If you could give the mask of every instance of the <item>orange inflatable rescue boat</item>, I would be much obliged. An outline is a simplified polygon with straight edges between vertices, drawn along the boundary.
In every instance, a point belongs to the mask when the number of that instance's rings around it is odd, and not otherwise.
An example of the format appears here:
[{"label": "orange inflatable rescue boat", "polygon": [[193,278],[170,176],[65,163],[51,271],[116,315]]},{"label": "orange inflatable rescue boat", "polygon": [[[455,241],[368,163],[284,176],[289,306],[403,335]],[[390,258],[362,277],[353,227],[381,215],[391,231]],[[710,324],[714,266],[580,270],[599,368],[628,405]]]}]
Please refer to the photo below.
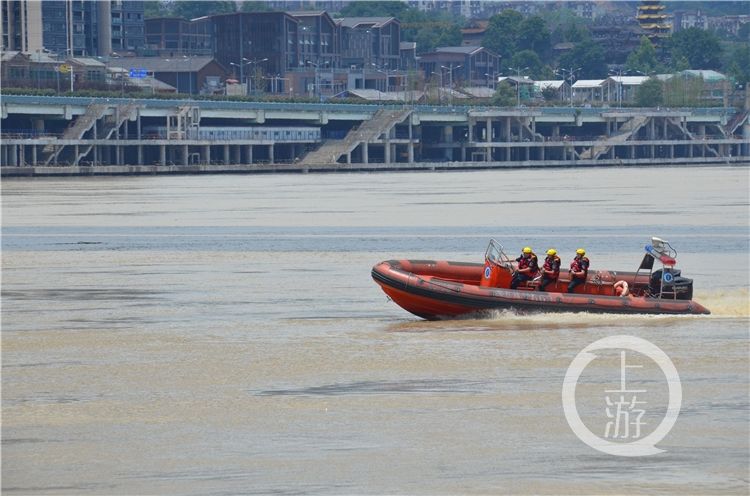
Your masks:
[{"label": "orange inflatable rescue boat", "polygon": [[[510,289],[511,280],[518,264],[509,258],[501,245],[493,239],[486,250],[484,264],[465,262],[421,260],[393,260],[381,262],[372,268],[372,278],[395,303],[415,315],[430,320],[448,319],[488,310],[512,309],[517,311],[618,313],[631,314],[710,314],[709,310],[692,300],[693,282],[676,269],[676,251],[667,241],[653,237],[651,244],[645,247],[645,255],[636,272],[589,270],[585,283],[576,286],[573,293],[566,293],[570,275],[563,269],[557,281],[549,284],[544,292],[538,290],[539,278],[522,283],[517,289]],[[654,271],[655,263],[659,263],[662,267]]]}]

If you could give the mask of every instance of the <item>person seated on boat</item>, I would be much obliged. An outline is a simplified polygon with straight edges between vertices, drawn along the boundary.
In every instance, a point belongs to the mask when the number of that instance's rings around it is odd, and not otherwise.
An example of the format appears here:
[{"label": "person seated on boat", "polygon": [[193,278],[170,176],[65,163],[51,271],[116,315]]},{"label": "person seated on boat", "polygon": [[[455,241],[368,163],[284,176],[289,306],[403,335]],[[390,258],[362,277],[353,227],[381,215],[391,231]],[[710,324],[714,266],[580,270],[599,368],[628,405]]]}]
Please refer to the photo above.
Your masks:
[{"label": "person seated on boat", "polygon": [[541,283],[538,287],[539,291],[545,291],[546,286],[550,283],[556,282],[559,276],[561,262],[559,257],[557,255],[557,251],[553,248],[547,249],[547,255],[541,270],[542,272],[542,279]]},{"label": "person seated on boat", "polygon": [[515,289],[523,282],[533,279],[537,275],[539,270],[537,257],[533,252],[532,248],[527,246],[523,248],[521,256],[516,259],[518,263],[518,267],[512,278],[510,288]]},{"label": "person seated on boat", "polygon": [[575,287],[584,283],[586,280],[590,262],[588,258],[585,256],[586,252],[583,248],[576,249],[576,255],[570,266],[570,281],[567,290],[568,293],[572,293]]}]

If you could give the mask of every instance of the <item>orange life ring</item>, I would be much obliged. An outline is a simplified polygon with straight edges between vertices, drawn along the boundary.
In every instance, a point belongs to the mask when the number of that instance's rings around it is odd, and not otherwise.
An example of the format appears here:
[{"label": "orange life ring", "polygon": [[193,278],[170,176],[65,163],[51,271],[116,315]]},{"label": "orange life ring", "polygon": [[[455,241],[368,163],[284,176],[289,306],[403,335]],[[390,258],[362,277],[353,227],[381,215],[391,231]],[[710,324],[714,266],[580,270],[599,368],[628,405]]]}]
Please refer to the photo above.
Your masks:
[{"label": "orange life ring", "polygon": [[618,296],[625,297],[629,295],[629,286],[627,282],[622,280],[618,281],[614,284],[614,290],[616,295]]}]

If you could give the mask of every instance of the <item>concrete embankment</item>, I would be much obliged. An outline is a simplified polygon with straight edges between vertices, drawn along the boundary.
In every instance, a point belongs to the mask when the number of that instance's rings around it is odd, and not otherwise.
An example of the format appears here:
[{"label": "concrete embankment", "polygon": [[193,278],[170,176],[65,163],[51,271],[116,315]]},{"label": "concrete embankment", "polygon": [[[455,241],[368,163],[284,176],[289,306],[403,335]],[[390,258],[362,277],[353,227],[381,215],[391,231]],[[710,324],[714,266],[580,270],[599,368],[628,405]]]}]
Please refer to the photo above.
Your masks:
[{"label": "concrete embankment", "polygon": [[331,173],[465,170],[507,169],[520,168],[573,168],[619,166],[685,166],[750,165],[750,160],[746,157],[695,157],[691,158],[661,159],[656,163],[649,159],[619,160],[603,160],[549,161],[541,163],[537,161],[523,162],[454,162],[384,163],[354,164],[261,164],[239,165],[119,165],[46,167],[42,166],[2,167],[0,171],[3,178],[18,177],[108,176],[127,175],[211,174]]}]

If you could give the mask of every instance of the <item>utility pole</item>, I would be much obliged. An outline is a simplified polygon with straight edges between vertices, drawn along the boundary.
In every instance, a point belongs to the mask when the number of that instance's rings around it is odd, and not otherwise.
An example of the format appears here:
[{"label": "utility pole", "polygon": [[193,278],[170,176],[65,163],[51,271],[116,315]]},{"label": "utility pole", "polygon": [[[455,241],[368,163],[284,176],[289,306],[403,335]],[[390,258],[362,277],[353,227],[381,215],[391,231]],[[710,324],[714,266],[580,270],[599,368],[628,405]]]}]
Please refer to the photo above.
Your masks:
[{"label": "utility pole", "polygon": [[517,91],[517,108],[521,107],[520,106],[520,87],[521,73],[526,71],[529,70],[529,67],[521,68],[515,68],[509,67],[507,68],[511,71],[516,71],[517,73],[516,87]]},{"label": "utility pole", "polygon": [[580,68],[574,69],[573,68],[567,69],[560,69],[555,73],[561,73],[564,79],[566,79],[565,73],[568,73],[567,78],[569,82],[570,86],[570,107],[574,106],[573,105],[573,90],[572,86],[575,79],[575,73],[583,69],[579,67]]},{"label": "utility pole", "polygon": [[444,69],[448,70],[449,74],[449,103],[452,107],[453,103],[453,80],[452,73],[453,75],[453,70],[458,69],[462,67],[461,65],[455,66],[450,65],[450,67],[441,66],[441,76],[442,74],[442,69]]}]

